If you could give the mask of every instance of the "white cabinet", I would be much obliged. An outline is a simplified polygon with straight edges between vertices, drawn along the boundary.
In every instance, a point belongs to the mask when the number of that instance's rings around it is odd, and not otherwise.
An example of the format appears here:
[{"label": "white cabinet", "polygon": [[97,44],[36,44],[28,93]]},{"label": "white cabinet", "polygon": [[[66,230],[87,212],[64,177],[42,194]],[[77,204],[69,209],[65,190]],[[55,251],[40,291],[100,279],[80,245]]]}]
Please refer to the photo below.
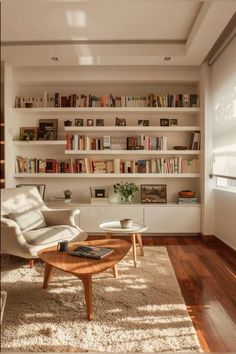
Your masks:
[{"label": "white cabinet", "polygon": [[118,206],[105,206],[100,205],[100,206],[79,206],[80,212],[80,227],[84,230],[88,232],[103,232],[99,227],[100,224],[105,222],[119,220],[126,218],[132,218],[134,222],[143,223],[143,208],[140,206],[126,206],[122,205]]},{"label": "white cabinet", "polygon": [[200,231],[201,211],[201,207],[198,205],[192,205],[188,206],[180,205],[176,206],[166,205],[160,206],[152,207],[145,206],[144,211],[144,220],[145,224],[149,225],[147,232],[150,233],[199,233]]}]

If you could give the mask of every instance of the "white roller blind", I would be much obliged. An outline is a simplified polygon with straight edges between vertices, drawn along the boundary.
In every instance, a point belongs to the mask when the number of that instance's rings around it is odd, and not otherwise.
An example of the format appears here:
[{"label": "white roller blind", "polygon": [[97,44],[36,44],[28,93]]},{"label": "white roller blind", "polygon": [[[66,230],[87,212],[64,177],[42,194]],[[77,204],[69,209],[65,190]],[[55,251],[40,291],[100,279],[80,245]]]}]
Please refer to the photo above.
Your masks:
[{"label": "white roller blind", "polygon": [[212,120],[213,166],[213,174],[228,177],[236,177],[236,38],[235,35],[231,41],[212,66]]}]

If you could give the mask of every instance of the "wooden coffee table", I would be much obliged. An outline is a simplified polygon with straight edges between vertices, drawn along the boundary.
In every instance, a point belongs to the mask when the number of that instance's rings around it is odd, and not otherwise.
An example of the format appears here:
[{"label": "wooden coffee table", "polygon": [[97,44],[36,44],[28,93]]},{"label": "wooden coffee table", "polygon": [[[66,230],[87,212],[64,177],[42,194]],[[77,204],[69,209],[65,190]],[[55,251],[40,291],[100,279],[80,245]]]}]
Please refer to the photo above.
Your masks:
[{"label": "wooden coffee table", "polygon": [[72,256],[67,252],[58,252],[56,246],[41,250],[38,254],[41,259],[45,262],[45,270],[43,288],[47,289],[52,273],[54,267],[77,276],[83,282],[87,312],[88,321],[93,319],[92,283],[92,275],[102,272],[112,267],[115,278],[118,276],[117,263],[126,255],[132,245],[125,240],[115,239],[111,240],[99,240],[75,242],[69,244],[69,249],[70,251],[74,249],[79,245],[85,245],[103,247],[111,247],[114,251],[101,259],[95,259],[73,256]]}]

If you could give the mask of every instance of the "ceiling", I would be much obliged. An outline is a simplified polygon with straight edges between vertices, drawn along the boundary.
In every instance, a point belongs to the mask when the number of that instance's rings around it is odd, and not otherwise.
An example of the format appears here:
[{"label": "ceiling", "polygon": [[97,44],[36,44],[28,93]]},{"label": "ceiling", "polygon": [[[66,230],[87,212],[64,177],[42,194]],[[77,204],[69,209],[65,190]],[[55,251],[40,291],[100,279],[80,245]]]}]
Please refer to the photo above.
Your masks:
[{"label": "ceiling", "polygon": [[236,0],[230,0],[118,0],[2,0],[2,59],[12,64],[21,66],[28,65],[158,65],[200,65],[211,49],[236,11]]}]

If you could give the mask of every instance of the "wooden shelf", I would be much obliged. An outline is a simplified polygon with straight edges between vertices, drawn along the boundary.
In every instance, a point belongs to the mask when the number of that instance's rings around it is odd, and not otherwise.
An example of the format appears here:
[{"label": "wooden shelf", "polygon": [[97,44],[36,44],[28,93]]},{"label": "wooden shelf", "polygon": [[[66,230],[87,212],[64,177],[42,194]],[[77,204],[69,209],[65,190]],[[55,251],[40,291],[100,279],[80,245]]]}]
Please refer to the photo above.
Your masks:
[{"label": "wooden shelf", "polygon": [[119,132],[154,132],[158,131],[163,132],[172,132],[199,131],[201,130],[200,126],[146,126],[81,126],[83,127],[77,126],[73,126],[69,127],[65,127],[64,130],[67,132],[112,132],[110,133]]},{"label": "wooden shelf", "polygon": [[46,145],[46,146],[50,145],[57,146],[59,145],[66,146],[66,142],[65,140],[61,140],[51,141],[47,140],[49,141],[13,141],[13,144],[17,146],[39,146]]},{"label": "wooden shelf", "polygon": [[136,156],[143,155],[200,155],[200,151],[198,150],[65,150],[65,154],[68,155],[133,155],[131,156],[138,155]]},{"label": "wooden shelf", "polygon": [[103,173],[95,173],[91,174],[83,173],[76,174],[78,173],[28,173],[30,174],[24,173],[17,173],[13,174],[14,179],[15,178],[53,178],[57,177],[64,178],[199,178],[201,174],[197,173],[184,173],[178,174],[180,173],[173,174],[169,173],[169,174],[154,173],[150,174],[146,173],[129,173],[117,174],[109,173],[111,174]]},{"label": "wooden shelf", "polygon": [[84,112],[91,113],[117,113],[122,112],[127,113],[131,112],[136,113],[175,113],[173,112],[180,113],[191,113],[195,114],[200,112],[200,107],[193,107],[189,108],[181,107],[58,107],[60,108],[52,107],[47,107],[43,108],[12,108],[13,112],[18,113],[76,113],[86,113]]}]

